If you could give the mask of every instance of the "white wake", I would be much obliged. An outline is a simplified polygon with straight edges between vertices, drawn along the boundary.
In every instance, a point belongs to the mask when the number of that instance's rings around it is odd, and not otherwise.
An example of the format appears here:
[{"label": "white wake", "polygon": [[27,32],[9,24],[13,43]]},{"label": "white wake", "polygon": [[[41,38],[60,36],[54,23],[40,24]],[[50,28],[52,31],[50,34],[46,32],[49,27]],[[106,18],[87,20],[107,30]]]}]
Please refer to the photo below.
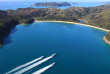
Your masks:
[{"label": "white wake", "polygon": [[53,67],[55,63],[53,63],[49,65],[33,73],[31,74],[40,74],[44,72],[48,69],[52,67],[52,65]]},{"label": "white wake", "polygon": [[35,62],[43,58],[45,56],[41,56],[41,57],[31,61],[25,64],[19,66],[13,69],[6,73],[4,74],[8,74],[16,71],[17,70],[18,70],[27,66],[34,63]]},{"label": "white wake", "polygon": [[31,65],[18,71],[13,74],[21,74],[37,66],[50,59],[54,57],[56,54],[55,54],[51,55],[51,56],[44,59]]}]

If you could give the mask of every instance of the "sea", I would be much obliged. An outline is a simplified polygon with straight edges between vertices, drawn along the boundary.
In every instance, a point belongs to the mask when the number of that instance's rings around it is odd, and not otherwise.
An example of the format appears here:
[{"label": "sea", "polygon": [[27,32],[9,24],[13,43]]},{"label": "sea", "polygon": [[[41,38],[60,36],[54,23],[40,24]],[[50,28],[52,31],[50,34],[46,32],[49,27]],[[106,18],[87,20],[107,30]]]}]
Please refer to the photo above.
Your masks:
[{"label": "sea", "polygon": [[[72,6],[67,6],[57,7],[40,7],[30,6],[36,3],[39,3],[41,1],[0,1],[0,10],[9,10],[10,9],[15,10],[19,8],[29,8],[27,7],[32,8],[55,8],[66,9]],[[78,7],[94,7],[106,4],[107,3],[97,2],[81,2],[77,1],[73,2],[69,1],[68,3],[69,3],[73,6]],[[72,3],[77,3],[75,4]]]},{"label": "sea", "polygon": [[[110,45],[106,44],[103,40],[103,37],[108,33],[105,31],[101,30],[85,26],[78,24],[58,23],[59,22],[34,22],[34,23],[27,25],[19,25],[12,29],[11,33],[6,37],[4,39],[5,45],[2,47],[0,47],[0,74],[5,74],[10,73],[12,74],[17,72],[17,74],[22,72],[20,71],[23,70],[24,72],[24,74],[31,74],[34,72],[38,71],[42,73],[43,74],[110,74]],[[0,2],[0,9],[3,10],[13,9],[14,10],[18,8],[21,8],[30,7],[31,3],[32,4],[36,2]],[[102,5],[104,4],[96,3],[87,3],[83,4],[83,1],[82,3],[78,3],[77,7],[92,7]],[[45,56],[37,62],[31,61],[37,59],[42,56]],[[49,66],[47,66],[53,63],[55,62],[55,64],[49,68]],[[51,56],[52,54],[56,54],[55,56]],[[52,58],[47,58],[50,56]],[[65,8],[60,8],[62,9],[67,8],[63,7]],[[28,63],[32,62],[31,63],[31,64]],[[46,58],[47,60],[44,59]]]}]

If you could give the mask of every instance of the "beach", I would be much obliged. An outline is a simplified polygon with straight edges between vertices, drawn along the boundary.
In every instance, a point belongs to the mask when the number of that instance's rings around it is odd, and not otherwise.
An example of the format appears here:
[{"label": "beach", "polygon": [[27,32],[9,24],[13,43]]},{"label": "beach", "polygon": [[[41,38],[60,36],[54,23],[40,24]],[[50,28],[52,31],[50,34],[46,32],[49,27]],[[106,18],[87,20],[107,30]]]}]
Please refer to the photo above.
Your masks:
[{"label": "beach", "polygon": [[[86,26],[94,28],[108,32],[109,32],[109,30],[102,28],[90,25],[86,24],[78,23],[74,22],[62,21],[46,21],[38,20],[34,20],[37,22],[56,22],[65,23],[74,24]],[[104,35],[103,39],[105,42],[106,43],[110,45],[110,41],[107,40],[105,36]]]},{"label": "beach", "polygon": [[90,25],[86,24],[79,23],[66,21],[47,21],[39,20],[35,20],[35,22],[58,22],[63,23],[76,24],[86,26],[98,29],[108,32],[110,31],[107,29],[102,28]]}]

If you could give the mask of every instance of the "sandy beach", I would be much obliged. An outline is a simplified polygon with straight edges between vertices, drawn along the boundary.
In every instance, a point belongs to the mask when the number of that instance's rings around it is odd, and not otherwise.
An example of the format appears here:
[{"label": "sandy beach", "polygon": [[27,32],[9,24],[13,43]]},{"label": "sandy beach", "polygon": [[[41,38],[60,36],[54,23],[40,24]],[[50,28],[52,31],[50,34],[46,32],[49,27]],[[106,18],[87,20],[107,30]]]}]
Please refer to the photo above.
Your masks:
[{"label": "sandy beach", "polygon": [[37,22],[57,22],[64,23],[75,24],[82,25],[94,28],[99,29],[104,31],[109,32],[109,30],[103,28],[97,27],[91,25],[79,23],[72,22],[64,21],[46,21],[38,20],[34,20]]}]

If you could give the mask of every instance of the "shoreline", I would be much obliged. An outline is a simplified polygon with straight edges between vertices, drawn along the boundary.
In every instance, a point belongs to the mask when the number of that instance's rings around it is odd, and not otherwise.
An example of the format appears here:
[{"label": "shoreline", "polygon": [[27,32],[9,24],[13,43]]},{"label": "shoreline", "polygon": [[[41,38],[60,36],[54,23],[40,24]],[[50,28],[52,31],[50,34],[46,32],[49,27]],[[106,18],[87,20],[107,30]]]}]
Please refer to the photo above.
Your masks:
[{"label": "shoreline", "polygon": [[86,24],[78,23],[66,21],[47,21],[39,20],[35,20],[35,22],[56,22],[63,23],[76,24],[86,26],[98,29],[108,32],[109,32],[109,30],[102,28],[90,25]]},{"label": "shoreline", "polygon": [[1,48],[3,45],[0,45]]},{"label": "shoreline", "polygon": [[110,41],[108,40],[107,39],[105,36],[103,38],[104,42],[110,45]]}]

